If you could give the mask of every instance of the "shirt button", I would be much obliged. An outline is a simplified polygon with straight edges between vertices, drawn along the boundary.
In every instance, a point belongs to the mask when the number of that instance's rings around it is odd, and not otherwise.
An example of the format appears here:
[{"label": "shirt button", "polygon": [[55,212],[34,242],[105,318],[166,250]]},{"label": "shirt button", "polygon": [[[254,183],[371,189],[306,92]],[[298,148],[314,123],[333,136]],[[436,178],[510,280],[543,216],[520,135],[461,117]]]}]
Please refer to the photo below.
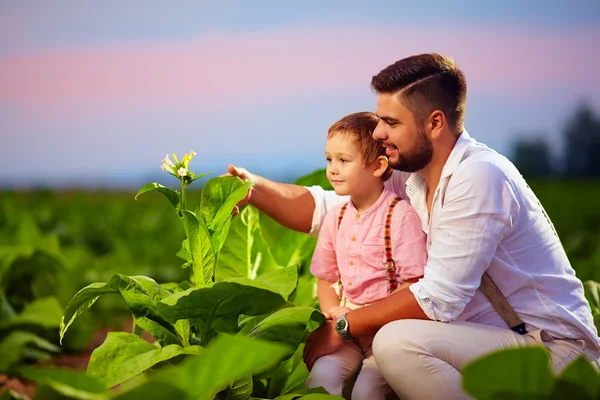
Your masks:
[{"label": "shirt button", "polygon": [[356,237],[352,237],[351,239],[352,241],[356,241]]},{"label": "shirt button", "polygon": [[354,265],[354,263],[355,262],[351,261],[349,263],[350,266]]},{"label": "shirt button", "polygon": [[352,286],[352,282],[350,282],[349,281],[348,286]]},{"label": "shirt button", "polygon": [[359,218],[360,217],[360,213],[356,213],[356,218]]}]

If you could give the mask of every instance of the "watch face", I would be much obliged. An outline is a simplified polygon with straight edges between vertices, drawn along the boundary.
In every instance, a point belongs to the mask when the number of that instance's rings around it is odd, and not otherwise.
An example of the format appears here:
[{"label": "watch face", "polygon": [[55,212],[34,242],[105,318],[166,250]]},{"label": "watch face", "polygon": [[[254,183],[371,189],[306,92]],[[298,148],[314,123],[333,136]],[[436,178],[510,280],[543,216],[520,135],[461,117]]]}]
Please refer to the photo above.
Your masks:
[{"label": "watch face", "polygon": [[338,332],[342,332],[345,331],[347,324],[346,320],[342,319],[338,321],[337,320],[336,329]]}]

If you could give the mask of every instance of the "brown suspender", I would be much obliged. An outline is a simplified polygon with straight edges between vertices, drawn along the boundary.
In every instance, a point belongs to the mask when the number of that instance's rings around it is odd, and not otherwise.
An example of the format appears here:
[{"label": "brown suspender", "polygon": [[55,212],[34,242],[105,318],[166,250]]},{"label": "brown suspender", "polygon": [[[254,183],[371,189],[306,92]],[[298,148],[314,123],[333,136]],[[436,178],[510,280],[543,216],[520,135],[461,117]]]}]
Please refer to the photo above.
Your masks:
[{"label": "brown suspender", "polygon": [[386,216],[384,231],[385,257],[386,255],[386,267],[387,277],[389,284],[389,293],[391,293],[398,287],[398,283],[396,279],[396,269],[392,254],[391,231],[391,222],[393,210],[395,206],[401,199],[397,197],[391,201]]}]

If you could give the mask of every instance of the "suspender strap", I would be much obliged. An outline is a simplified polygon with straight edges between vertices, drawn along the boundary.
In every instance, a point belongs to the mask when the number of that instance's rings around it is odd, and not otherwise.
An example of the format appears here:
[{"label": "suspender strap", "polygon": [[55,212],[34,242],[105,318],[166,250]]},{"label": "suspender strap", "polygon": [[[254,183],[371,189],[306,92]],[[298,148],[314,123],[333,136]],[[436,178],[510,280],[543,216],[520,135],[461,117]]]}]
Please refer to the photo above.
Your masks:
[{"label": "suspender strap", "polygon": [[490,302],[493,307],[504,321],[510,329],[520,334],[526,334],[527,332],[525,324],[512,307],[506,298],[499,289],[488,274],[485,272],[482,277],[480,288],[482,292]]},{"label": "suspender strap", "polygon": [[340,225],[345,214],[345,212],[347,208],[348,203],[345,203],[342,207],[340,211],[340,214],[338,218],[338,229]]},{"label": "suspender strap", "polygon": [[384,234],[385,255],[386,259],[386,267],[387,277],[389,285],[389,293],[393,292],[398,286],[398,283],[396,279],[396,268],[392,253],[391,230],[391,222],[393,210],[396,205],[400,200],[400,198],[396,197],[391,202],[388,209],[385,221]]}]

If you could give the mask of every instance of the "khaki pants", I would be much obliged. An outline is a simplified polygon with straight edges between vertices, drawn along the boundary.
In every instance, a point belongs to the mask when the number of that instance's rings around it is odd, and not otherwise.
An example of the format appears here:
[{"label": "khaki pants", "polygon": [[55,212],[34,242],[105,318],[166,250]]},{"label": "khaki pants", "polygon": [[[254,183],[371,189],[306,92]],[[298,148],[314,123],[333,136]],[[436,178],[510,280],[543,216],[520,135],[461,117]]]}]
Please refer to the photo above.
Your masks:
[{"label": "khaki pants", "polygon": [[545,344],[551,358],[554,371],[558,372],[580,355],[584,354],[599,368],[599,361],[585,345],[583,341],[565,340],[553,340],[539,330],[523,335],[518,334],[506,328],[466,322],[457,322],[445,323],[423,320],[398,320],[390,323],[381,328],[373,340],[372,348],[379,371],[393,389],[403,400],[448,399],[470,399],[462,390],[462,368],[470,361],[489,352],[505,348]]}]

